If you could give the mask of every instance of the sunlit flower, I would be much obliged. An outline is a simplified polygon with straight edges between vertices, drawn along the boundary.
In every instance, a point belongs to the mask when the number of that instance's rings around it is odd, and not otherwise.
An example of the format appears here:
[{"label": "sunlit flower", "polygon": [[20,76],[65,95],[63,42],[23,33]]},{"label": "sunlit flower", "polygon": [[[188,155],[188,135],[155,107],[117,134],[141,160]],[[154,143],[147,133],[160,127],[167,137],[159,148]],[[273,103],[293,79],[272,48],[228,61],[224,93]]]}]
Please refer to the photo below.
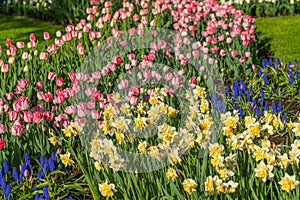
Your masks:
[{"label": "sunlit flower", "polygon": [[226,188],[226,192],[230,193],[234,193],[236,190],[238,186],[238,183],[231,181],[227,182],[229,183],[224,183],[224,185]]},{"label": "sunlit flower", "polygon": [[256,122],[256,118],[255,118],[251,116],[246,116],[245,119],[245,125],[248,129],[250,124],[251,125],[255,123]]},{"label": "sunlit flower", "polygon": [[55,146],[57,146],[55,145],[61,141],[55,136],[53,136],[49,138],[50,143]]},{"label": "sunlit flower", "polygon": [[300,182],[296,180],[296,176],[295,175],[291,176],[288,174],[286,172],[284,178],[283,176],[280,182],[279,183],[281,186],[283,190],[287,191],[291,191],[295,189],[295,188],[299,183]]},{"label": "sunlit flower", "polygon": [[99,191],[100,191],[102,196],[107,197],[112,197],[116,191],[115,186],[114,184],[108,184],[108,182],[107,181],[103,182],[105,183],[99,184]]},{"label": "sunlit flower", "polygon": [[174,169],[169,167],[166,173],[166,174],[167,179],[172,179],[174,181],[178,176],[175,170]]},{"label": "sunlit flower", "polygon": [[232,171],[225,168],[220,168],[222,169],[218,169],[217,171],[219,175],[219,176],[221,179],[225,179],[230,177],[234,175],[234,173]]},{"label": "sunlit flower", "polygon": [[256,125],[251,126],[248,130],[248,132],[254,136],[259,136],[260,134],[260,127],[258,123],[254,124]]},{"label": "sunlit flower", "polygon": [[102,166],[100,162],[99,161],[95,161],[94,164],[95,168],[99,171],[103,170],[102,169]]},{"label": "sunlit flower", "polygon": [[147,151],[146,147],[147,149],[147,145],[146,141],[141,142],[143,141],[139,142],[138,147],[139,152],[143,154],[145,154]]},{"label": "sunlit flower", "polygon": [[295,134],[295,136],[300,136],[300,123],[294,123],[293,126],[294,128],[292,130]]},{"label": "sunlit flower", "polygon": [[211,159],[211,163],[214,167],[219,168],[225,167],[224,166],[224,157],[220,155],[216,156]]},{"label": "sunlit flower", "polygon": [[123,133],[119,132],[116,132],[115,135],[116,139],[118,142],[120,144],[125,142],[125,138]]},{"label": "sunlit flower", "polygon": [[70,153],[68,152],[65,154],[60,154],[60,159],[65,166],[69,166],[74,164],[74,161],[70,159]]},{"label": "sunlit flower", "polygon": [[185,179],[182,184],[185,191],[189,193],[190,194],[195,191],[197,190],[195,189],[197,186],[196,182],[192,179]]},{"label": "sunlit flower", "polygon": [[261,161],[257,166],[255,169],[255,176],[262,179],[265,183],[267,179],[270,179],[274,177],[274,174],[272,173],[273,167],[272,165],[267,165],[263,162],[265,161]]},{"label": "sunlit flower", "polygon": [[223,150],[224,150],[224,146],[222,145],[218,145],[220,144],[216,143],[210,146],[210,156],[214,157],[222,154]]},{"label": "sunlit flower", "polygon": [[208,176],[204,184],[205,184],[205,190],[209,192],[210,194],[214,194],[215,190],[214,189],[214,181],[212,177],[210,176]]},{"label": "sunlit flower", "polygon": [[289,163],[289,159],[287,153],[283,153],[285,154],[278,156],[279,162],[279,166],[282,168],[286,169],[287,168]]}]

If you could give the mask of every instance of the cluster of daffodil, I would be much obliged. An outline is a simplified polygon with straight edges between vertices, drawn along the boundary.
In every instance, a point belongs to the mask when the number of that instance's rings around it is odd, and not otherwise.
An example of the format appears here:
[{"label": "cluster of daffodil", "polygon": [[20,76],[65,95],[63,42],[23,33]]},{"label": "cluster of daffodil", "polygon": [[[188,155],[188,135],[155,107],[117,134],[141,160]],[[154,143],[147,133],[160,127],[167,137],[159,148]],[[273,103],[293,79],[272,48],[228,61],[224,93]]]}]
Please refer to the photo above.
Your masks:
[{"label": "cluster of daffodil", "polygon": [[[79,135],[83,131],[83,127],[79,125],[79,124],[75,122],[71,122],[65,129],[62,129],[64,136],[68,138],[69,137],[74,137]],[[50,143],[55,146],[58,144],[60,147],[61,145],[61,141],[65,140],[64,137],[60,137],[56,136],[53,132],[53,130],[48,131],[50,132],[51,137],[49,139]]]},{"label": "cluster of daffodil", "polygon": [[[59,146],[57,150],[57,151],[60,155],[60,159],[62,163],[63,164],[67,167],[68,166],[70,166],[74,164],[74,162],[71,158],[71,156],[70,152],[66,152],[65,154],[60,154],[62,150],[60,147],[63,146],[62,143],[62,141],[68,142],[67,141],[64,137],[60,137],[54,134],[53,130],[51,128],[49,131],[51,136],[49,139],[50,143],[54,146]],[[65,129],[62,129],[63,133],[65,137],[74,137],[78,135],[83,131],[83,127],[79,125],[79,124],[75,122],[71,122]]]},{"label": "cluster of daffodil", "polygon": [[[228,179],[234,175],[234,169],[238,169],[238,164],[236,161],[236,154],[229,153],[231,154],[229,156],[224,158],[224,149],[227,148],[235,152],[238,151],[247,151],[257,163],[255,170],[255,176],[265,182],[274,178],[273,169],[276,167],[286,171],[289,166],[298,166],[300,153],[300,140],[296,137],[300,137],[300,129],[299,122],[287,122],[282,120],[279,114],[275,114],[265,111],[263,116],[259,117],[247,116],[239,118],[237,110],[220,115],[224,125],[223,134],[226,139],[226,146],[217,143],[210,146],[210,162],[219,175],[208,177],[205,183],[205,190],[212,194],[215,194],[215,189],[219,192],[234,192],[238,185],[239,184],[232,181],[230,181],[224,184],[224,180]],[[279,183],[284,191],[292,191],[299,183],[296,179],[296,175],[290,175],[285,171],[285,176],[280,179]],[[287,132],[285,139],[276,141],[276,136],[283,132]]]},{"label": "cluster of daffodil", "polygon": [[[166,88],[156,88],[148,90],[143,90],[149,95],[147,100],[142,100],[134,105],[126,102],[120,105],[120,101],[121,94],[114,94],[114,102],[112,102],[103,110],[103,119],[101,129],[102,133],[97,133],[91,143],[92,146],[90,156],[96,160],[95,165],[100,168],[106,159],[108,159],[109,167],[115,170],[125,167],[124,159],[118,153],[117,147],[112,143],[115,142],[120,145],[125,143],[136,144],[138,153],[144,155],[148,155],[156,159],[168,159],[171,165],[180,164],[183,155],[195,147],[195,141],[202,148],[208,148],[211,137],[211,133],[210,129],[213,123],[209,111],[209,103],[206,98],[206,92],[205,88],[197,86],[186,91],[185,97],[189,100],[189,104],[187,114],[182,110],[177,109],[167,104],[168,92]],[[194,191],[198,184],[192,179],[185,179],[182,183],[184,190],[189,193]],[[139,139],[140,135],[134,138],[134,134],[142,134],[147,135],[148,132],[154,130],[157,135],[156,139],[149,137],[143,140]],[[178,176],[173,168],[169,168],[166,174],[167,178],[175,180]],[[177,119],[179,115],[186,115],[181,127],[176,122],[172,121]],[[120,106],[116,109],[116,105]]]},{"label": "cluster of daffodil", "polygon": [[210,145],[210,152],[209,154],[211,158],[211,163],[218,173],[219,174],[213,177],[211,176],[207,177],[205,184],[205,190],[209,192],[211,194],[215,194],[215,192],[220,193],[233,193],[235,192],[237,187],[238,187],[238,183],[237,183],[229,179],[234,176],[234,172],[230,169],[236,168],[237,166],[236,159],[236,155],[231,153],[231,154],[226,157],[224,157],[224,146],[220,144],[216,143]]},{"label": "cluster of daffodil", "polygon": [[65,136],[67,137],[76,136],[82,132],[82,127],[77,123],[71,122],[71,123],[67,128],[63,129],[62,130]]}]

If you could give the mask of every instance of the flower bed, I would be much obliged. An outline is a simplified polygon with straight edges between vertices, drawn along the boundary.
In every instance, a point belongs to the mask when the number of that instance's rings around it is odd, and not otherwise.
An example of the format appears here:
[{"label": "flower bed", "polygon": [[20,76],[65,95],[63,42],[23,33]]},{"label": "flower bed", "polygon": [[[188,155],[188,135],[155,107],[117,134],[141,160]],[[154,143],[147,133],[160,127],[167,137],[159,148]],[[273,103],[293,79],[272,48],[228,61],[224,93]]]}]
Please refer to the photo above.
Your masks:
[{"label": "flower bed", "polygon": [[298,0],[265,0],[267,1],[262,0],[258,1],[253,0],[240,0],[236,1],[220,1],[221,4],[225,2],[228,2],[233,5],[237,8],[243,10],[246,14],[257,17],[270,17],[286,15],[290,15],[299,14],[300,10],[300,1]]},{"label": "flower bed", "polygon": [[66,26],[64,31],[57,31],[54,44],[49,42],[49,33],[45,31],[43,37],[48,43],[46,47],[40,46],[34,33],[30,34],[28,42],[6,40],[6,46],[0,49],[1,84],[0,117],[0,157],[3,162],[0,194],[8,199],[24,198],[49,199],[75,199],[111,197],[117,199],[178,198],[182,199],[235,198],[256,198],[267,199],[279,196],[292,199],[299,197],[299,168],[299,136],[298,107],[289,107],[288,103],[297,104],[300,100],[297,92],[299,88],[299,66],[296,59],[294,64],[283,64],[278,61],[262,60],[261,66],[251,64],[259,60],[256,49],[255,19],[227,3],[220,5],[215,1],[137,1],[133,2],[125,1],[115,2],[91,0],[90,7],[86,8],[87,17],[76,24]]}]

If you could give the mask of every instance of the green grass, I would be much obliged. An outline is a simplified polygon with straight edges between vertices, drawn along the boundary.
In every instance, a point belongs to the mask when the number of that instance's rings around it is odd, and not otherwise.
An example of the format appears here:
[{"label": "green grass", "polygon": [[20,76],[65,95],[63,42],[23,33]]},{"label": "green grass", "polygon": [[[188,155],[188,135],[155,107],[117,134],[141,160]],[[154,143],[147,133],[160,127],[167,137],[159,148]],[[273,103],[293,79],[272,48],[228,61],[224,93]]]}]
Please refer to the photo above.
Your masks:
[{"label": "green grass", "polygon": [[48,31],[50,34],[50,38],[54,39],[55,38],[55,34],[57,30],[61,30],[64,28],[63,27],[49,22],[45,22],[40,20],[15,16],[8,16],[0,14],[0,44],[1,46],[5,45],[5,41],[8,37],[12,39],[14,44],[18,41],[24,41],[26,45],[28,41],[29,43],[29,34],[31,33],[35,33],[36,37],[40,42],[44,43],[43,34],[44,31]]},{"label": "green grass", "polygon": [[274,54],[274,58],[280,58],[282,62],[286,63],[289,61],[293,62],[294,58],[300,59],[300,15],[295,16],[287,16],[272,18],[257,18],[256,27],[257,25],[257,31],[262,32],[262,38],[270,38],[271,50]]}]

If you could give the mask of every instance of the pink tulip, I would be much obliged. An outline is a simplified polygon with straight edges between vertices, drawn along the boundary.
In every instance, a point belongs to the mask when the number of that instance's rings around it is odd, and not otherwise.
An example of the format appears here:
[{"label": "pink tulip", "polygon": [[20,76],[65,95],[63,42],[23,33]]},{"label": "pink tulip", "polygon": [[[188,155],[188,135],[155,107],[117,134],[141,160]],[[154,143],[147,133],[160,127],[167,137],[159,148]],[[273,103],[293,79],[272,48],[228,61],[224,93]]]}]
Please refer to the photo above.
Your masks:
[{"label": "pink tulip", "polygon": [[242,56],[239,60],[240,60],[241,64],[242,63],[246,61],[246,58]]},{"label": "pink tulip", "polygon": [[43,35],[45,41],[46,39],[46,41],[50,39],[50,35],[49,32],[44,32]]},{"label": "pink tulip", "polygon": [[189,81],[189,85],[193,88],[197,87],[196,86],[196,76],[192,76]]},{"label": "pink tulip", "polygon": [[214,46],[211,50],[214,54],[217,53],[218,53],[219,48],[216,46]]},{"label": "pink tulip", "polygon": [[74,25],[67,25],[65,28],[65,29],[67,33],[71,32],[74,28]]},{"label": "pink tulip", "polygon": [[71,80],[75,80],[76,78],[76,72],[71,72],[69,73],[69,77]]},{"label": "pink tulip", "polygon": [[76,107],[74,106],[66,106],[65,111],[67,114],[71,115],[75,113],[76,113]]},{"label": "pink tulip", "polygon": [[226,39],[226,42],[229,44],[233,43],[232,42],[232,37],[231,39],[230,37]]},{"label": "pink tulip", "polygon": [[59,88],[60,87],[64,85],[64,79],[61,77],[60,77],[56,79],[56,84]]},{"label": "pink tulip", "polygon": [[7,64],[3,64],[1,68],[1,72],[5,73],[8,72],[9,68],[9,65]]},{"label": "pink tulip", "polygon": [[101,115],[101,111],[97,110],[93,110],[91,113],[92,118],[95,119],[100,119]]},{"label": "pink tulip", "polygon": [[24,122],[29,123],[31,123],[33,119],[33,117],[32,112],[28,111],[26,112],[25,112],[23,116]]},{"label": "pink tulip", "polygon": [[37,124],[41,122],[43,119],[42,114],[39,112],[33,112],[33,120],[32,121]]},{"label": "pink tulip", "polygon": [[61,31],[57,31],[56,33],[56,37],[59,38],[61,37]]},{"label": "pink tulip", "polygon": [[129,103],[130,101],[130,104],[134,106],[137,105],[138,101],[138,98],[135,96],[130,96]]},{"label": "pink tulip", "polygon": [[134,85],[136,86],[132,86],[130,90],[130,94],[131,93],[134,95],[138,95],[140,92],[140,86],[138,85]]},{"label": "pink tulip", "polygon": [[121,57],[117,56],[114,56],[112,60],[113,63],[116,64],[120,64],[122,61]]},{"label": "pink tulip", "polygon": [[6,44],[7,46],[12,45],[12,40],[9,38],[6,39]]},{"label": "pink tulip", "polygon": [[231,55],[234,57],[238,56],[238,52],[237,51],[233,51],[232,50]]},{"label": "pink tulip", "polygon": [[226,55],[226,51],[223,49],[221,49],[220,52],[220,54],[222,57]]},{"label": "pink tulip", "polygon": [[48,60],[48,52],[41,52],[39,56],[40,60]]},{"label": "pink tulip", "polygon": [[53,102],[56,104],[62,104],[64,101],[65,100],[64,95],[61,94],[56,96],[55,97]]},{"label": "pink tulip", "polygon": [[43,100],[44,96],[44,93],[40,91],[38,93],[37,91],[37,96],[38,100]]},{"label": "pink tulip", "polygon": [[43,82],[40,81],[36,83],[36,86],[38,90],[41,90],[43,87]]},{"label": "pink tulip", "polygon": [[29,104],[28,97],[20,96],[19,95],[17,102],[18,100],[18,105],[21,111],[27,110],[29,108]]},{"label": "pink tulip", "polygon": [[8,113],[8,117],[10,121],[15,121],[16,120],[18,115],[16,111],[9,111]]},{"label": "pink tulip", "polygon": [[181,81],[180,76],[176,75],[174,77],[173,75],[172,81],[171,81],[173,86],[180,86],[182,83],[182,79]]},{"label": "pink tulip", "polygon": [[28,54],[29,56],[28,52],[23,52],[22,57],[23,60],[27,60],[28,58]]},{"label": "pink tulip", "polygon": [[52,94],[53,93],[48,92],[43,94],[43,99],[45,102],[49,102],[52,101],[52,97],[53,99]]},{"label": "pink tulip", "polygon": [[93,94],[93,100],[96,101],[97,101],[103,98],[103,96],[99,90],[97,92],[96,90]]},{"label": "pink tulip", "polygon": [[54,116],[54,114],[52,112],[46,111],[43,113],[44,120],[48,121],[52,121]]},{"label": "pink tulip", "polygon": [[13,136],[15,136],[20,137],[23,133],[23,129],[22,125],[16,124],[14,124],[14,125],[10,127],[10,131]]},{"label": "pink tulip", "polygon": [[18,42],[17,41],[16,46],[20,49],[24,48],[25,45],[24,42]]},{"label": "pink tulip", "polygon": [[146,79],[150,79],[151,77],[151,71],[149,70],[145,70],[143,73],[143,74],[145,78]]},{"label": "pink tulip", "polygon": [[0,125],[0,134],[2,134],[6,133],[6,129],[5,125],[1,124]]},{"label": "pink tulip", "polygon": [[[49,45],[49,47],[47,49],[48,54],[49,53],[53,52],[57,52],[58,50],[57,46],[55,45],[57,44],[53,44]],[[62,46],[61,44],[60,46]]]},{"label": "pink tulip", "polygon": [[32,42],[36,40],[35,34],[33,33],[31,33],[29,37],[30,42]]},{"label": "pink tulip", "polygon": [[29,83],[29,81],[23,78],[22,78],[18,80],[18,85],[22,88],[27,88]]},{"label": "pink tulip", "polygon": [[[125,70],[130,70],[131,69],[131,65],[127,63],[126,65],[125,63]],[[136,65],[135,64],[135,66],[136,66]]]},{"label": "pink tulip", "polygon": [[55,76],[56,78],[56,73],[54,72],[49,72],[48,75],[48,79],[50,80],[54,80]]},{"label": "pink tulip", "polygon": [[248,59],[251,55],[251,54],[248,50],[246,53],[245,51],[245,55]]}]

